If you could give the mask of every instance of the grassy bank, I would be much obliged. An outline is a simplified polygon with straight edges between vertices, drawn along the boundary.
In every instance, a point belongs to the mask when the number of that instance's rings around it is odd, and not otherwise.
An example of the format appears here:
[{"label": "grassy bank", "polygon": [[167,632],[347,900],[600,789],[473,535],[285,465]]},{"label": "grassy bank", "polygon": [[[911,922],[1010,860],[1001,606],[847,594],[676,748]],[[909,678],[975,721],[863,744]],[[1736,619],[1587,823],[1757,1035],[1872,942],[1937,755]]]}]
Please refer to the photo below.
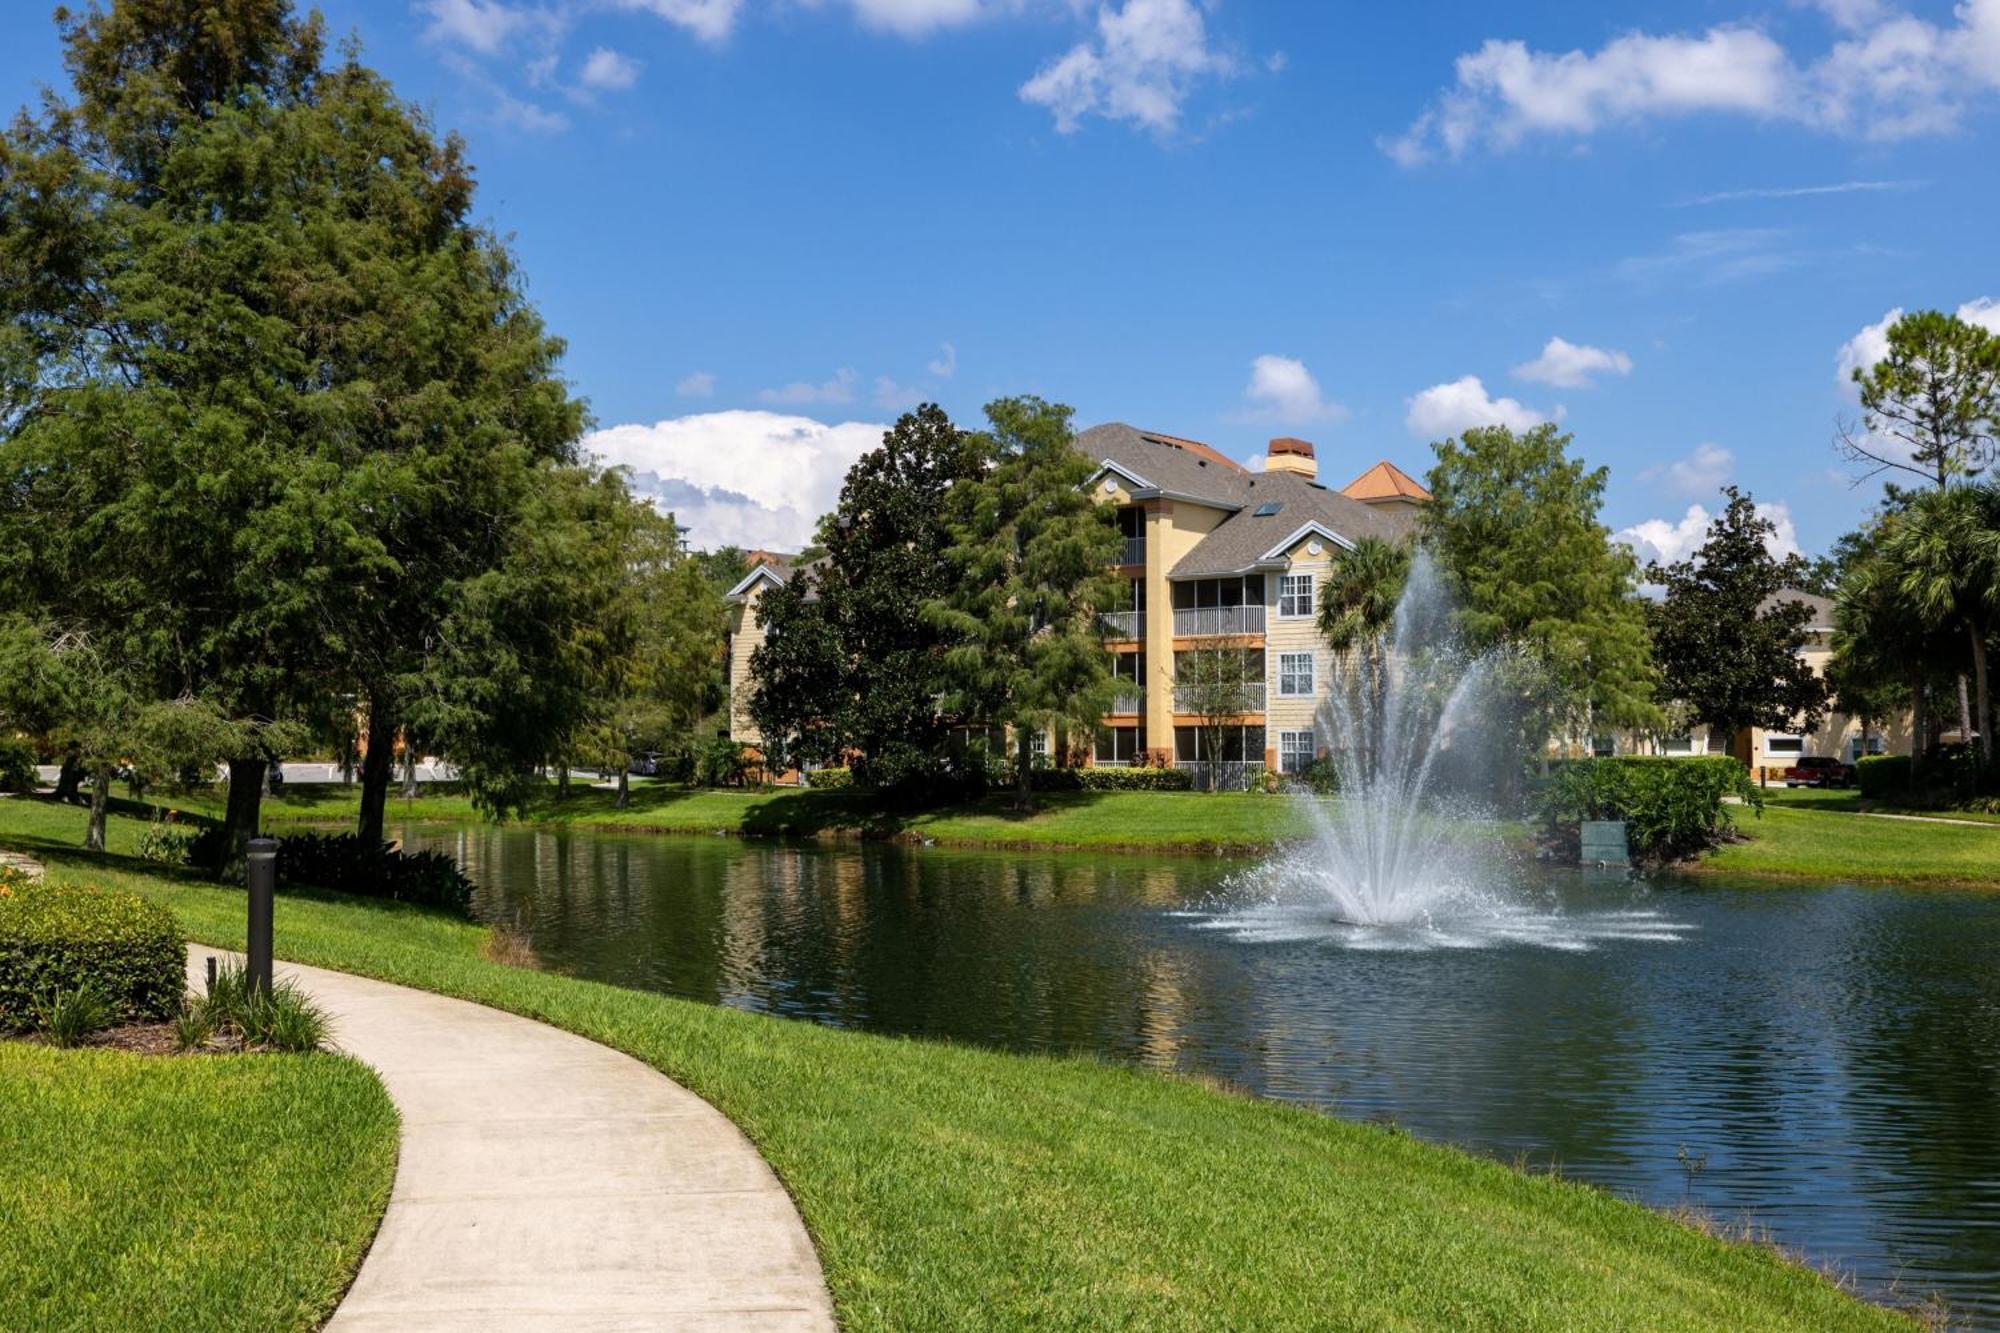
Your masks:
[{"label": "grassy bank", "polygon": [[364,1253],[388,1198],[396,1157],[396,1114],[376,1077],[356,1062],[332,1055],[152,1057],[100,1049],[65,1050],[0,1041],[0,1279],[0,1329],[152,1328],[294,1330],[315,1329],[330,1312]]},{"label": "grassy bank", "polygon": [[[484,958],[481,928],[389,905],[287,895],[278,906],[278,945],[282,956],[464,997],[550,1022],[634,1054],[703,1095],[746,1130],[792,1191],[815,1238],[843,1324],[850,1330],[1079,1328],[1891,1328],[1908,1326],[1763,1249],[1718,1241],[1588,1187],[1510,1169],[1384,1130],[1088,1060],[1035,1058],[838,1031],[499,965]],[[23,808],[0,801],[0,844],[32,845],[57,874],[118,883],[170,905],[200,941],[240,946],[244,897],[123,859],[47,850],[47,821],[69,812],[42,807],[43,835],[17,829]],[[115,820],[113,849],[132,845],[131,821]]]},{"label": "grassy bank", "polygon": [[[635,782],[628,808],[619,810],[611,790],[575,785],[565,799],[551,786],[521,813],[524,821],[603,829],[678,834],[805,837],[912,837],[951,845],[1204,851],[1265,846],[1306,832],[1305,817],[1293,801],[1249,793],[1067,792],[1038,794],[1032,811],[1016,811],[1011,792],[916,815],[884,810],[862,791],[780,789],[714,790]],[[266,824],[353,819],[358,809],[358,789],[344,786],[293,786],[264,803]],[[390,821],[451,821],[478,817],[468,798],[425,792],[412,800],[393,795],[386,811]],[[217,793],[166,802],[192,812],[219,816],[223,798]]]},{"label": "grassy bank", "polygon": [[1837,800],[1768,804],[1760,819],[1742,812],[1737,823],[1746,840],[1722,847],[1691,869],[1700,874],[1747,874],[1865,884],[1919,884],[2000,887],[2000,826],[1977,822],[1951,823],[1866,817],[1841,809]]}]

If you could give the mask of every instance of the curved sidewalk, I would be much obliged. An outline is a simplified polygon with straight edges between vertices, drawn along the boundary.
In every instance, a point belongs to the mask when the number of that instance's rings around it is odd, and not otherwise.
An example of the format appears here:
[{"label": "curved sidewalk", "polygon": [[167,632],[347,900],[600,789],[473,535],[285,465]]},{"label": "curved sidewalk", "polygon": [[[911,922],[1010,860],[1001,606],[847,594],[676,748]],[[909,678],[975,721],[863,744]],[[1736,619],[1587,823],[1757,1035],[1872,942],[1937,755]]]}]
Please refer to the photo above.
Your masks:
[{"label": "curved sidewalk", "polygon": [[[402,1117],[401,1153],[387,1214],[354,1283],[327,1326],[336,1333],[443,1330],[834,1330],[831,1307],[814,1249],[790,1198],[747,1138],[714,1108],[654,1069],[591,1041],[480,1005],[330,971],[280,963],[278,973],[297,982],[330,1014],[334,1044],[377,1070]],[[199,990],[207,956],[222,951],[191,945],[189,980]]]}]

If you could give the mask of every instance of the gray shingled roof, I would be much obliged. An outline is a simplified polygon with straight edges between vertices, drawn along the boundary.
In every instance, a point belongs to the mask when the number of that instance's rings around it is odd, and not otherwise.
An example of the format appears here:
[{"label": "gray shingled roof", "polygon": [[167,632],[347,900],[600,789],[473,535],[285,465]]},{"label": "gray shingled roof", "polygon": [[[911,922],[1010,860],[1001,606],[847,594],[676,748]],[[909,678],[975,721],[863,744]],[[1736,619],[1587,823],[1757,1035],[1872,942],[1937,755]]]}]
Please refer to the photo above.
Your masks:
[{"label": "gray shingled roof", "polygon": [[1808,623],[1809,627],[1832,627],[1834,623],[1835,606],[1834,599],[1796,589],[1786,588],[1768,597],[1759,605],[1759,613],[1767,613],[1780,603],[1796,601],[1806,603],[1812,609],[1812,616]]},{"label": "gray shingled roof", "polygon": [[1225,507],[1243,504],[1250,473],[1236,465],[1211,461],[1189,450],[1171,445],[1123,423],[1108,423],[1087,429],[1075,437],[1075,446],[1095,461],[1109,461],[1146,483],[1146,488],[1203,499]]},{"label": "gray shingled roof", "polygon": [[[1413,514],[1384,512],[1289,472],[1268,472],[1250,476],[1244,494],[1245,508],[1224,521],[1169,571],[1170,579],[1225,576],[1247,571],[1257,565],[1266,552],[1312,521],[1349,540],[1370,536],[1395,539],[1410,529]],[[1257,510],[1275,501],[1278,513],[1259,517]]]}]

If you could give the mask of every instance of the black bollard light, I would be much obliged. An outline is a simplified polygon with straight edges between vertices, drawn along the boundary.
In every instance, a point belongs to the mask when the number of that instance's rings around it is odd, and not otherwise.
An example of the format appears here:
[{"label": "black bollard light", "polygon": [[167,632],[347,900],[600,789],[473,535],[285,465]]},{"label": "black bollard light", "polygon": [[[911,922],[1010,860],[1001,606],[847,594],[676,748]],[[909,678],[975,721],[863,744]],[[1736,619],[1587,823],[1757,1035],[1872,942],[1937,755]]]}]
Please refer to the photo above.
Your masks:
[{"label": "black bollard light", "polygon": [[249,839],[247,849],[247,874],[248,904],[246,981],[250,993],[269,994],[272,984],[273,946],[273,912],[277,843],[275,839],[261,837]]}]

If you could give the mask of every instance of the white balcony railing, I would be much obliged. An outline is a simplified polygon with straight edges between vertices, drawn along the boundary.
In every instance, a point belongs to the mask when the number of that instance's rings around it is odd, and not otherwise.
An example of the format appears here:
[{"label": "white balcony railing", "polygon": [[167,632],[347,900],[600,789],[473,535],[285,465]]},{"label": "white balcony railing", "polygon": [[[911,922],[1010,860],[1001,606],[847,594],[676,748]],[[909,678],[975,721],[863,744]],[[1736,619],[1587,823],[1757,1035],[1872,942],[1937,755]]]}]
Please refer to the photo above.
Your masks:
[{"label": "white balcony railing", "polygon": [[[1246,684],[1243,688],[1243,713],[1263,713],[1266,708],[1267,685],[1261,682]],[[1175,708],[1177,712],[1186,713],[1195,711],[1197,706],[1183,687],[1176,687],[1174,695]]]},{"label": "white balcony railing", "polygon": [[1177,608],[1174,612],[1174,636],[1189,637],[1262,633],[1266,626],[1265,606],[1259,605],[1186,609]]},{"label": "white balcony railing", "polygon": [[1215,787],[1222,790],[1245,790],[1255,775],[1263,771],[1264,766],[1261,762],[1231,761],[1176,761],[1175,768],[1191,773],[1193,785],[1196,790],[1209,790],[1212,769]]},{"label": "white balcony railing", "polygon": [[1121,691],[1113,696],[1109,709],[1109,714],[1120,715],[1135,715],[1143,712],[1143,693],[1135,691]]},{"label": "white balcony railing", "polygon": [[1146,544],[1144,535],[1124,537],[1122,545],[1120,564],[1129,566],[1144,565],[1146,557],[1145,550]]},{"label": "white balcony railing", "polygon": [[1125,640],[1138,640],[1141,636],[1141,625],[1143,613],[1136,610],[1101,613],[1101,618],[1108,636],[1114,639]]}]

